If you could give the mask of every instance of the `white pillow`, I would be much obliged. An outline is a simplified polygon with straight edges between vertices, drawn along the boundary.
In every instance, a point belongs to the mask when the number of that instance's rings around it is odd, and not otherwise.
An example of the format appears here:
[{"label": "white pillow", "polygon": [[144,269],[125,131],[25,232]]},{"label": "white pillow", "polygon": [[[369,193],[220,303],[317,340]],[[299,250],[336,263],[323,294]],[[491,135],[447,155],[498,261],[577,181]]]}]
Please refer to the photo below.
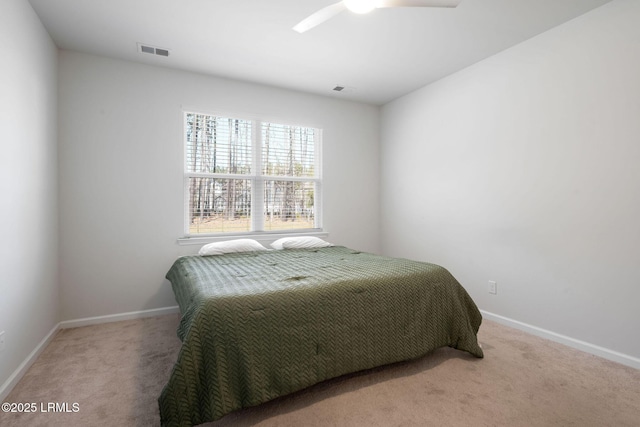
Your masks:
[{"label": "white pillow", "polygon": [[295,249],[314,248],[329,247],[334,245],[327,242],[317,237],[309,236],[300,236],[298,237],[288,237],[279,239],[273,242],[271,245],[272,248],[277,250],[288,249]]},{"label": "white pillow", "polygon": [[203,256],[219,255],[227,253],[258,251],[264,251],[268,249],[255,240],[251,239],[238,239],[228,241],[216,242],[205,245],[199,251],[198,255]]}]

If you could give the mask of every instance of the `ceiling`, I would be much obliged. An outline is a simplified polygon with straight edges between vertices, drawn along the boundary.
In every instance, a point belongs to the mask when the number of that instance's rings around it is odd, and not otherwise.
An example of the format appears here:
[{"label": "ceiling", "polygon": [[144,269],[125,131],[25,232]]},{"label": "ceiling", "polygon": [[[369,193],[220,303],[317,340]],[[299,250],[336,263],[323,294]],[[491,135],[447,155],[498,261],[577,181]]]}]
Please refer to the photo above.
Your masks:
[{"label": "ceiling", "polygon": [[[167,67],[175,68],[379,105],[383,104],[521,42],[610,1],[606,0],[465,0],[455,9],[425,8],[378,9],[367,15],[357,15],[346,11],[304,34],[293,31],[292,27],[308,15],[338,0],[29,0],[56,44],[59,48]],[[168,57],[139,53],[138,42],[171,50]],[[331,90],[337,85],[347,86],[341,93]]]}]

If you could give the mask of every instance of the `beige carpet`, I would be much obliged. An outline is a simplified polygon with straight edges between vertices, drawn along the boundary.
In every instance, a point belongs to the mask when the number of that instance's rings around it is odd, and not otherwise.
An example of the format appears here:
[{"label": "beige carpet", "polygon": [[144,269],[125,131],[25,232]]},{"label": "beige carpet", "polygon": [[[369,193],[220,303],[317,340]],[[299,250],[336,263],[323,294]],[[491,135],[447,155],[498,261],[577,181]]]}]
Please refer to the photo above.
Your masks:
[{"label": "beige carpet", "polygon": [[[283,398],[229,415],[206,427],[249,426],[472,426],[640,426],[640,371],[610,362],[485,320],[479,334],[485,353],[485,359],[477,359],[456,350],[441,349],[421,359],[380,368],[332,380]],[[8,397],[7,402],[36,403],[37,413],[0,413],[0,426],[159,426],[159,418],[156,400],[168,377],[180,346],[175,333],[179,317],[172,315],[64,330],[60,332]],[[68,404],[68,413],[42,411],[49,403]]]}]

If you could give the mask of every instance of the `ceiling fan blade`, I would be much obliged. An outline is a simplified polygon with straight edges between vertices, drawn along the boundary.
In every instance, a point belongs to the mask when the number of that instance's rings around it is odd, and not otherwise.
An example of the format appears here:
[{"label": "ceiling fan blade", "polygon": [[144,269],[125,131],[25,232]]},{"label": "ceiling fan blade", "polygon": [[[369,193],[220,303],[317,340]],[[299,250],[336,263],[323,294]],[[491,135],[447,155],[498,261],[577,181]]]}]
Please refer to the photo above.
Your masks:
[{"label": "ceiling fan blade", "polygon": [[438,7],[453,8],[457,7],[462,0],[377,0],[376,8],[408,7]]},{"label": "ceiling fan blade", "polygon": [[340,2],[333,4],[322,9],[316,12],[305,19],[292,28],[301,34],[302,33],[322,23],[343,11],[346,9],[343,2],[341,0]]}]

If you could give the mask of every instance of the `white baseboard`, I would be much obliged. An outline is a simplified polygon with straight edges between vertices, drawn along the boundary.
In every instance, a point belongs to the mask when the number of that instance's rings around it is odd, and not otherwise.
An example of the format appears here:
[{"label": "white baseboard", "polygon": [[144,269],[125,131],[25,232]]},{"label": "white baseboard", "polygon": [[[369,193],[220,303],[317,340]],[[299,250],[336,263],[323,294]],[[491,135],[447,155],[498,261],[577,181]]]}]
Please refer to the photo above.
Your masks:
[{"label": "white baseboard", "polygon": [[635,357],[602,347],[566,336],[534,326],[502,316],[482,310],[480,310],[484,318],[488,319],[507,326],[556,342],[624,365],[632,367],[636,369],[640,369],[640,359]]},{"label": "white baseboard", "polygon": [[63,321],[59,324],[61,329],[65,329],[113,322],[150,317],[170,314],[179,313],[179,306],[172,306],[174,307],[169,307],[131,312],[109,315],[100,316]]},{"label": "white baseboard", "polygon": [[0,388],[0,402],[4,402],[11,391],[25,374],[38,357],[51,341],[60,329],[65,329],[98,324],[150,317],[170,314],[179,313],[179,306],[169,307],[117,314],[63,321],[55,325],[47,335],[26,358]]},{"label": "white baseboard", "polygon": [[[24,375],[60,329],[64,329],[112,322],[179,313],[179,307],[170,307],[86,318],[64,321],[57,324],[26,358],[0,388],[0,402],[3,402],[11,391]],[[577,349],[640,370],[640,359],[566,336],[486,311],[481,309],[482,314],[485,318],[507,326],[527,332]]]},{"label": "white baseboard", "polygon": [[11,391],[25,374],[38,357],[53,339],[60,328],[60,324],[57,324],[26,358],[0,388],[0,402],[4,402]]}]

